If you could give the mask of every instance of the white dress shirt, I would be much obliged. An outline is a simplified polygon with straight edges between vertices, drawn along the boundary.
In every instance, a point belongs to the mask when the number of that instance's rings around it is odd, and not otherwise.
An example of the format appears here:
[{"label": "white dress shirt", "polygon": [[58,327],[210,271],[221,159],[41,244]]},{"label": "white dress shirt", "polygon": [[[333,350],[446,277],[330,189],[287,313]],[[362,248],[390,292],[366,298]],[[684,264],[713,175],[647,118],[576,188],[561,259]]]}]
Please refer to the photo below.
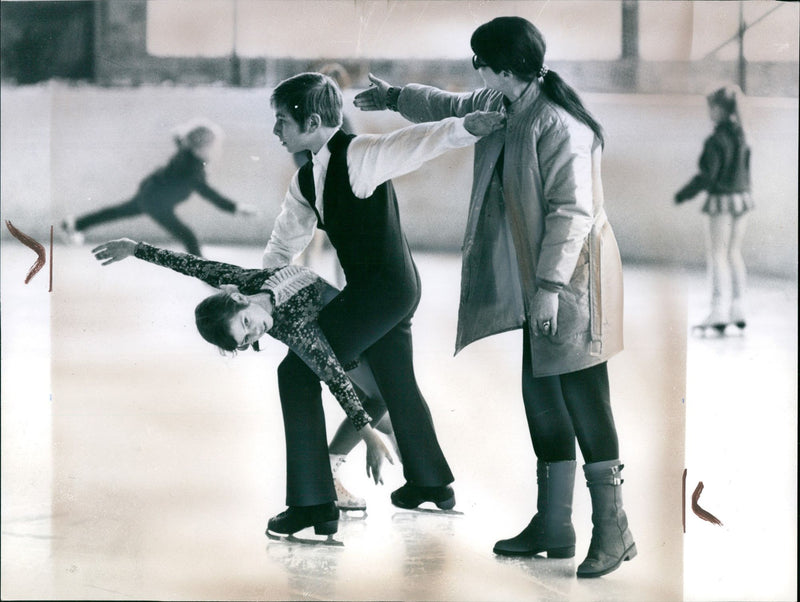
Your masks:
[{"label": "white dress shirt", "polygon": [[[427,161],[453,149],[470,146],[480,138],[469,133],[464,127],[462,118],[451,117],[440,121],[416,124],[383,135],[371,134],[357,135],[347,148],[347,162],[350,185],[357,198],[368,198],[379,185],[391,179],[414,171]],[[275,221],[271,236],[264,252],[262,263],[264,268],[274,268],[287,265],[307,247],[314,235],[317,222],[316,214],[301,192],[297,172],[293,177],[279,213]],[[324,223],[323,205],[324,183],[331,154],[326,143],[313,158],[313,171],[317,201],[315,205]]]}]

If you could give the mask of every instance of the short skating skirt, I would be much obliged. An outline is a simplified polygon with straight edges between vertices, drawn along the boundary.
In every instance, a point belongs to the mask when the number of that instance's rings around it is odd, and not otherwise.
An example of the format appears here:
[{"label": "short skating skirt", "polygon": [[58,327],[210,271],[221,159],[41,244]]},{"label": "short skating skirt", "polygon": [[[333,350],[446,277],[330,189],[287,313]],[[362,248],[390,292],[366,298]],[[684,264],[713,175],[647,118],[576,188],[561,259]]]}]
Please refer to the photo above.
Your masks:
[{"label": "short skating skirt", "polygon": [[703,205],[702,212],[708,215],[713,216],[723,214],[730,214],[737,217],[753,209],[754,205],[752,198],[749,192],[742,192],[740,193],[714,194],[708,194],[705,204]]}]

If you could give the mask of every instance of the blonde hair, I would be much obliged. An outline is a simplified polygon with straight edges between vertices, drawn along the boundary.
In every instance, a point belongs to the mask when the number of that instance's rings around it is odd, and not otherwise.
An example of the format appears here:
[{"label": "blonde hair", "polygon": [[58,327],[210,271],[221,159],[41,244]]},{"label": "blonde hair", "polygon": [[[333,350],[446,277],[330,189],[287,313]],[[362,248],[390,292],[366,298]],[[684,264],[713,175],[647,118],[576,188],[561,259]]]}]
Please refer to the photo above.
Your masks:
[{"label": "blonde hair", "polygon": [[223,131],[218,125],[204,118],[197,118],[177,126],[173,131],[173,136],[177,144],[182,147],[195,152],[204,150],[220,143],[223,136]]}]

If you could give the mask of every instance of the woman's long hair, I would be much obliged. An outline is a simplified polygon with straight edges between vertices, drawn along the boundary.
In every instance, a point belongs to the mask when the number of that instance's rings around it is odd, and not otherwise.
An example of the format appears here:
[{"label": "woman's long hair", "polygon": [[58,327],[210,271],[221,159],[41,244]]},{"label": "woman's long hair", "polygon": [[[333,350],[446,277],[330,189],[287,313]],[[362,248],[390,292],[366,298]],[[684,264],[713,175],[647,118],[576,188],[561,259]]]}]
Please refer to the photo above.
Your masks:
[{"label": "woman's long hair", "polygon": [[[522,80],[530,82],[539,77],[543,66],[546,47],[545,39],[541,33],[532,23],[521,17],[498,17],[478,27],[472,35],[470,43],[473,52],[495,72],[508,71]],[[554,71],[548,69],[541,78],[541,90],[551,101],[561,107],[592,130],[603,145],[604,139],[602,127],[585,107],[575,90],[571,87]]]}]

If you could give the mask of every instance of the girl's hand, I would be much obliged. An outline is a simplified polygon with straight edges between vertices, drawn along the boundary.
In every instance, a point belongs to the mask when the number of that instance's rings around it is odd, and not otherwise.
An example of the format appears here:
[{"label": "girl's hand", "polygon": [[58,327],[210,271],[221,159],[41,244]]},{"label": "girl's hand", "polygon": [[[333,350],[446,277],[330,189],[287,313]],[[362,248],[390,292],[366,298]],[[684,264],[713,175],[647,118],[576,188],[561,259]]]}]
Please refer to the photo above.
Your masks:
[{"label": "girl's hand", "polygon": [[381,470],[384,459],[388,460],[390,464],[394,464],[392,456],[383,441],[374,429],[369,425],[365,425],[359,433],[366,444],[367,449],[366,458],[366,468],[367,476],[372,478],[376,484],[383,484],[383,480],[381,474]]},{"label": "girl's hand", "polygon": [[358,108],[364,111],[377,111],[386,109],[387,92],[391,86],[389,83],[376,77],[371,72],[368,76],[371,83],[369,88],[357,94],[354,98],[354,105]]},{"label": "girl's hand", "polygon": [[130,239],[124,238],[105,242],[91,250],[97,260],[101,261],[102,265],[107,265],[124,259],[134,254],[138,243]]},{"label": "girl's hand", "polygon": [[470,113],[464,117],[464,126],[471,135],[482,137],[488,135],[497,130],[501,129],[505,126],[506,118],[504,113],[497,111],[478,111]]},{"label": "girl's hand", "polygon": [[242,203],[237,203],[235,213],[242,216],[257,216],[259,212],[257,208],[253,205]]},{"label": "girl's hand", "polygon": [[558,297],[558,293],[539,288],[535,294],[532,305],[531,316],[534,322],[534,336],[538,336],[541,334],[547,336],[556,336],[558,328],[557,318],[559,302]]}]

